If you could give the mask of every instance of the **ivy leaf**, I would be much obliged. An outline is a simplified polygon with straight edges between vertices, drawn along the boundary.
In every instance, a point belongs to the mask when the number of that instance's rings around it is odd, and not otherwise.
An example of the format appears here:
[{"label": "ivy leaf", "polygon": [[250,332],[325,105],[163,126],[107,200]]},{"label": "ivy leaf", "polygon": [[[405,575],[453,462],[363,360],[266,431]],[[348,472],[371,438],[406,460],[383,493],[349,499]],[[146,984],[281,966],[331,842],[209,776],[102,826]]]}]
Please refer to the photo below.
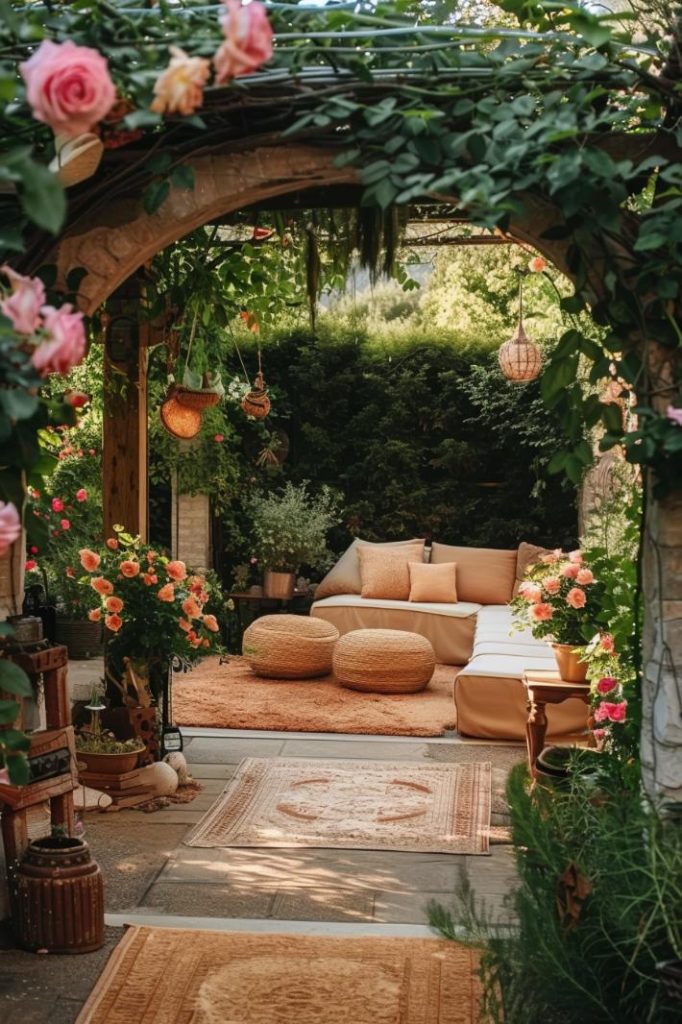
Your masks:
[{"label": "ivy leaf", "polygon": [[17,665],[5,659],[0,659],[0,690],[22,697],[32,697],[33,691],[28,675]]},{"label": "ivy leaf", "polygon": [[30,780],[30,770],[28,762],[24,755],[19,753],[15,753],[6,755],[6,765],[10,780],[13,785],[26,785]]},{"label": "ivy leaf", "polygon": [[57,233],[63,224],[66,213],[66,198],[64,189],[56,176],[46,167],[27,160],[23,166],[22,183],[20,191],[22,209],[28,218],[39,227],[53,234]]},{"label": "ivy leaf", "polygon": [[0,406],[9,418],[15,420],[19,420],[28,419],[33,416],[39,405],[39,396],[23,390],[13,388],[11,389],[0,389]]},{"label": "ivy leaf", "polygon": [[168,197],[170,190],[170,181],[166,178],[162,178],[151,182],[145,191],[143,199],[143,206],[146,213],[151,215],[157,211]]},{"label": "ivy leaf", "polygon": [[173,186],[186,190],[193,190],[195,181],[193,168],[187,164],[181,164],[173,168],[169,176]]},{"label": "ivy leaf", "polygon": [[12,725],[16,720],[20,710],[20,705],[18,702],[9,700],[0,700],[0,724],[5,725]]}]

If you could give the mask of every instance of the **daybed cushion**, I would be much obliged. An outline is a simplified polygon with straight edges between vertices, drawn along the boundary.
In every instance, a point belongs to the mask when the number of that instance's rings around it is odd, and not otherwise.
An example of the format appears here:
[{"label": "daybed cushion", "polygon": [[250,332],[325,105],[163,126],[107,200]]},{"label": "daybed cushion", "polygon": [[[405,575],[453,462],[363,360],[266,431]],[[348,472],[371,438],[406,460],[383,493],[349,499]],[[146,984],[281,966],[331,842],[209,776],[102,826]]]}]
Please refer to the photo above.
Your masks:
[{"label": "daybed cushion", "polygon": [[421,562],[409,562],[410,587],[409,598],[410,603],[425,602],[456,603],[458,599],[456,588],[456,563],[428,564]]},{"label": "daybed cushion", "polygon": [[342,635],[352,630],[370,628],[403,630],[420,634],[432,643],[437,662],[452,665],[464,665],[471,656],[476,616],[481,606],[474,603],[438,603],[410,602],[362,598],[356,595],[345,594],[330,597],[314,603],[309,614],[324,619],[334,625]]},{"label": "daybed cushion", "polygon": [[382,547],[371,545],[360,545],[357,550],[362,585],[360,594],[364,598],[389,599],[407,601],[410,593],[410,577],[408,565],[410,561],[422,558],[424,545],[420,540],[413,544],[396,547]]},{"label": "daybed cushion", "polygon": [[511,600],[515,579],[517,559],[517,550],[470,548],[446,545],[434,542],[431,551],[431,563],[455,562],[457,566],[457,593],[460,601],[479,603],[483,605],[500,605]]},{"label": "daybed cushion", "polygon": [[360,594],[362,585],[359,560],[357,554],[358,546],[368,546],[380,548],[398,547],[420,543],[423,551],[425,542],[421,540],[396,541],[383,544],[375,544],[356,538],[319,584],[316,589],[316,598],[320,599],[339,594]]}]

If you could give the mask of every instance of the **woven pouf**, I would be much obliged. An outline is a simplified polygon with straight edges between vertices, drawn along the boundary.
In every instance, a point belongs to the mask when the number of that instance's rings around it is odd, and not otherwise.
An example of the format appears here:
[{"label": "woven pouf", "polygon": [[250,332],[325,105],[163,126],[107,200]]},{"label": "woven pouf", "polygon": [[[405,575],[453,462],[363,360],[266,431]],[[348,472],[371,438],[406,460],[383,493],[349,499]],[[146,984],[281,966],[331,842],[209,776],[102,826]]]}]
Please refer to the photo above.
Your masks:
[{"label": "woven pouf", "polygon": [[287,614],[277,614],[258,618],[245,631],[242,644],[242,652],[254,673],[263,677],[287,679],[306,679],[331,673],[333,648],[339,636],[338,630],[331,624],[321,619]]},{"label": "woven pouf", "polygon": [[334,650],[333,669],[336,678],[345,687],[361,691],[391,694],[413,693],[425,689],[433,674],[436,662],[435,655],[431,643],[421,635],[407,631],[379,629],[362,629],[349,632],[340,638]]}]

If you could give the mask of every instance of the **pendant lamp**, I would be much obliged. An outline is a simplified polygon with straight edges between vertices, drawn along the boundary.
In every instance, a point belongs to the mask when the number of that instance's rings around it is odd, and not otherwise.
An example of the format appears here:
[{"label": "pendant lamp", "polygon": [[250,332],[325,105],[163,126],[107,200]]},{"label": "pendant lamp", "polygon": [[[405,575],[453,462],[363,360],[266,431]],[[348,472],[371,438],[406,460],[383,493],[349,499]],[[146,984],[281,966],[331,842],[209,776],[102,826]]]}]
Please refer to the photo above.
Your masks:
[{"label": "pendant lamp", "polygon": [[539,376],[542,365],[542,355],[539,346],[530,340],[525,332],[523,322],[523,276],[519,275],[519,319],[516,331],[512,338],[501,346],[498,353],[498,361],[503,374],[509,381],[521,383],[535,379]]}]

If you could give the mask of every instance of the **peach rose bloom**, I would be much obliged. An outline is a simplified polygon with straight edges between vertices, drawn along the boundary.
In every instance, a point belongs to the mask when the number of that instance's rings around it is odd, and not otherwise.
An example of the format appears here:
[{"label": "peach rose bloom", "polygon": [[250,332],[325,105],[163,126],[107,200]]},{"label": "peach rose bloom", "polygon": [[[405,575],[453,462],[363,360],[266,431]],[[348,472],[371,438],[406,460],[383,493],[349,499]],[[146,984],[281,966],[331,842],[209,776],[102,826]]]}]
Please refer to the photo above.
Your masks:
[{"label": "peach rose bloom", "polygon": [[47,124],[57,133],[73,138],[92,129],[109,111],[115,102],[116,92],[109,74],[107,60],[94,49],[77,45],[70,40],[57,44],[49,40],[44,40],[30,59],[18,66],[26,85],[26,97],[35,119]]},{"label": "peach rose bloom", "polygon": [[529,609],[531,621],[547,621],[553,617],[553,612],[551,604],[541,602],[533,605]]},{"label": "peach rose bloom", "polygon": [[174,561],[170,561],[166,566],[166,572],[172,579],[178,582],[184,580],[187,576],[186,564],[180,560],[176,560]]},{"label": "peach rose bloom", "polygon": [[81,566],[87,571],[92,572],[98,568],[101,562],[100,556],[96,553],[89,549],[81,549],[79,552]]},{"label": "peach rose bloom", "polygon": [[251,73],[256,70],[273,55],[273,32],[269,22],[265,5],[257,0],[243,7],[238,0],[224,0],[227,10],[221,19],[225,40],[214,56],[213,61],[216,71],[216,84],[222,84],[232,78]]},{"label": "peach rose bloom", "polygon": [[115,596],[111,596],[105,600],[105,606],[108,611],[112,613],[117,613],[121,611],[124,606],[124,602],[120,598]]},{"label": "peach rose bloom", "polygon": [[173,583],[168,583],[157,592],[158,599],[164,602],[169,603],[173,602],[175,598],[175,589]]},{"label": "peach rose bloom", "polygon": [[53,374],[63,375],[67,373],[83,359],[86,349],[86,337],[82,312],[72,312],[72,304],[66,303],[58,309],[48,306],[43,306],[44,325],[49,336],[35,348],[31,356],[31,362],[40,375],[44,377]]},{"label": "peach rose bloom", "polygon": [[170,49],[171,59],[167,68],[158,77],[154,86],[154,99],[150,107],[153,112],[162,114],[175,113],[184,116],[190,115],[203,103],[203,89],[210,75],[210,63],[208,59],[197,57],[191,57],[180,48],[171,45]]},{"label": "peach rose bloom", "polygon": [[106,628],[114,632],[118,632],[123,624],[122,618],[116,614],[112,614],[105,617],[105,624]]},{"label": "peach rose bloom", "polygon": [[537,584],[530,581],[524,581],[519,587],[519,594],[525,601],[536,603],[542,600],[542,588]]},{"label": "peach rose bloom", "polygon": [[219,625],[215,616],[211,614],[203,615],[203,624],[209,631],[214,632],[219,632]]},{"label": "peach rose bloom", "polygon": [[98,593],[103,596],[107,596],[113,593],[114,587],[110,581],[101,576],[91,579],[91,587]]},{"label": "peach rose bloom", "polygon": [[140,571],[140,567],[138,562],[133,560],[125,560],[121,562],[119,569],[122,575],[128,578],[133,578],[138,575]]},{"label": "peach rose bloom", "polygon": [[575,580],[580,570],[579,564],[568,562],[561,567],[561,573],[563,577]]},{"label": "peach rose bloom", "polygon": [[543,581],[543,585],[545,592],[552,596],[556,595],[560,591],[561,582],[559,578],[550,576]]},{"label": "peach rose bloom", "polygon": [[181,618],[177,621],[180,629],[188,633],[192,630],[191,624],[186,618]]},{"label": "peach rose bloom", "polygon": [[98,609],[93,609],[88,612],[88,619],[93,622],[100,622],[102,615],[101,609],[97,608]]},{"label": "peach rose bloom", "polygon": [[115,538],[108,538],[105,543],[108,548],[113,551],[117,550],[119,546],[119,541]]},{"label": "peach rose bloom", "polygon": [[567,602],[572,608],[579,609],[585,606],[587,598],[584,592],[576,586],[567,592],[566,599]]},{"label": "peach rose bloom", "polygon": [[576,564],[581,565],[583,561],[583,557],[580,550],[574,550],[568,554],[569,561]]},{"label": "peach rose bloom", "polygon": [[197,619],[201,614],[201,608],[195,597],[189,596],[182,604],[182,610],[189,619]]},{"label": "peach rose bloom", "polygon": [[40,311],[45,302],[45,290],[43,282],[38,278],[30,278],[19,274],[7,265],[3,265],[0,269],[9,279],[12,290],[12,294],[0,302],[0,311],[10,319],[14,328],[18,333],[29,335],[34,333],[41,324]]},{"label": "peach rose bloom", "polygon": [[594,582],[594,577],[592,571],[586,568],[581,568],[576,577],[576,582],[583,586],[588,585]]}]

